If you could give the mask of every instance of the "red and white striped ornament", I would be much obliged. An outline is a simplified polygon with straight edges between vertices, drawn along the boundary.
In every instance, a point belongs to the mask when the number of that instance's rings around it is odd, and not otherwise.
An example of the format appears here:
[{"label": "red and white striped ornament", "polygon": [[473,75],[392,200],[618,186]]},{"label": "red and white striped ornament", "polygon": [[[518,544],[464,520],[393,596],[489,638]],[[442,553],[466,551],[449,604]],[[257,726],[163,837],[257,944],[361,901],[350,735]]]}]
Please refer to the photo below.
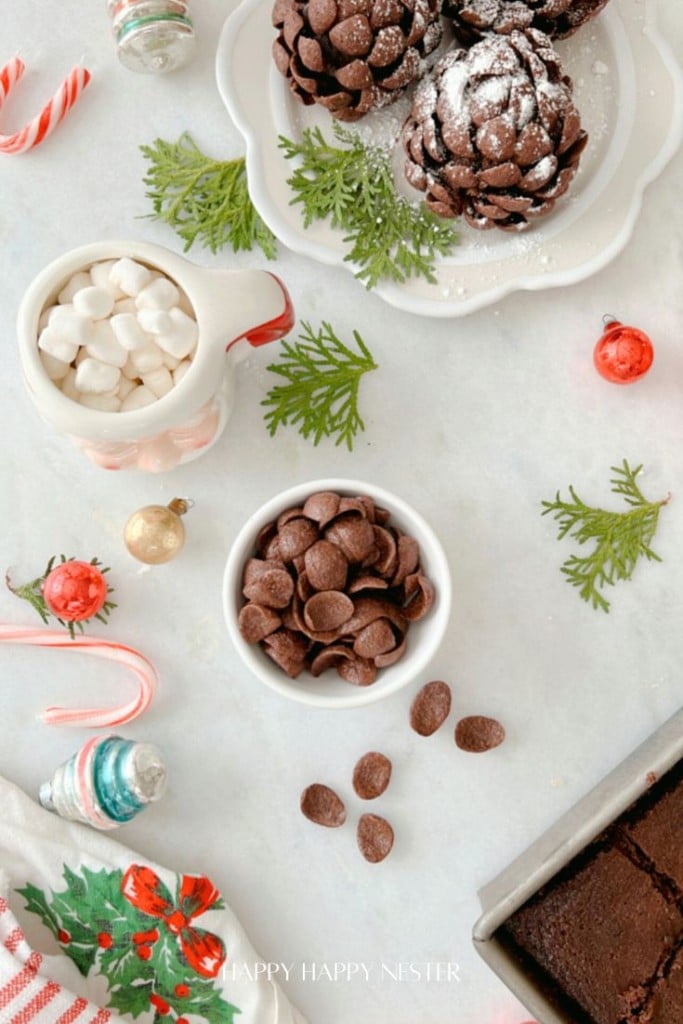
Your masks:
[{"label": "red and white striped ornament", "polygon": [[[90,72],[82,66],[75,66],[71,70],[54,95],[37,116],[22,128],[10,134],[0,133],[0,153],[15,154],[24,153],[36,146],[51,134],[74,105],[90,80]],[[26,67],[19,57],[13,57],[0,71],[0,108],[6,99],[12,88],[23,76]]]}]

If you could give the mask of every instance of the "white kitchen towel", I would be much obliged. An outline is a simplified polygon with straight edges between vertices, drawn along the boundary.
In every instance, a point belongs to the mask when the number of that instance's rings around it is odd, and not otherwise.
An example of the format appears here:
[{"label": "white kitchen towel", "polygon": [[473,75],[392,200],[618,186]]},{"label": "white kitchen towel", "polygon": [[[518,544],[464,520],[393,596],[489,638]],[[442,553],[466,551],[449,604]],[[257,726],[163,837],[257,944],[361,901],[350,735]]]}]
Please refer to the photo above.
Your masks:
[{"label": "white kitchen towel", "polygon": [[260,963],[242,927],[213,883],[205,876],[177,874],[144,859],[104,834],[48,813],[14,785],[0,777],[0,1024],[165,1024],[307,1024],[274,982],[257,971],[230,971],[230,963]]}]

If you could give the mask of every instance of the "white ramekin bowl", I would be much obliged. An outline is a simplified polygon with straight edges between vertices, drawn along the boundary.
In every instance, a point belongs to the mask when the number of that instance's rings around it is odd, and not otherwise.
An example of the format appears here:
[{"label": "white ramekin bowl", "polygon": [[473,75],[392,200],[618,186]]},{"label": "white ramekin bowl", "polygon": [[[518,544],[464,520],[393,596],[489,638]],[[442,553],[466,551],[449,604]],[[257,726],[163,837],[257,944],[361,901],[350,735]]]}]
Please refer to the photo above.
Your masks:
[{"label": "white ramekin bowl", "polygon": [[[234,540],[226,564],[223,586],[223,606],[226,623],[233,646],[254,676],[278,693],[305,704],[322,708],[350,708],[371,703],[393,694],[416,678],[436,653],[447,628],[451,607],[451,578],[445,553],[433,530],[418,512],[396,495],[365,481],[340,478],[330,478],[300,483],[274,496],[250,516]],[[332,491],[344,496],[367,495],[391,514],[390,522],[418,541],[421,567],[434,585],[436,593],[434,605],[423,619],[411,624],[407,634],[407,651],[395,664],[379,670],[376,681],[368,686],[356,686],[340,678],[333,668],[316,677],[305,671],[293,680],[257,646],[247,643],[241,635],[238,626],[238,614],[244,602],[242,594],[242,577],[245,564],[255,553],[258,532],[286,509],[302,505],[309,496],[322,491]]]}]

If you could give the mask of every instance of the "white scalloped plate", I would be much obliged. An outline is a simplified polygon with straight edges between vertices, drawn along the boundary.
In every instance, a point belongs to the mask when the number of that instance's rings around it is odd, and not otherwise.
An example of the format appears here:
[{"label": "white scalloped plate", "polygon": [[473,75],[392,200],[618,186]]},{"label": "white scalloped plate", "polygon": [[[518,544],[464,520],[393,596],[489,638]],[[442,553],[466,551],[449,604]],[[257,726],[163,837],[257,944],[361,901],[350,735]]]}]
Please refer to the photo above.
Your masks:
[{"label": "white scalloped plate", "polygon": [[[488,305],[517,290],[533,290],[578,282],[602,268],[624,248],[634,228],[645,188],[661,171],[683,138],[683,111],[681,71],[655,25],[653,0],[612,0],[603,13],[557,47],[574,82],[576,103],[590,139],[569,194],[559,202],[555,210],[527,232],[515,235],[493,229],[482,233],[462,224],[461,242],[452,255],[437,262],[435,285],[418,278],[402,284],[380,283],[375,290],[387,303],[408,312],[435,317],[461,316]],[[249,187],[256,209],[281,242],[291,249],[324,263],[354,268],[345,260],[341,233],[320,222],[305,229],[299,206],[291,206],[292,193],[286,181],[293,171],[278,145],[279,134],[297,140],[305,126],[319,125],[332,141],[332,120],[325,109],[298,104],[270,57],[274,32],[270,18],[272,0],[247,0],[227,19],[218,44],[216,67],[218,89],[227,109],[246,140]],[[368,116],[353,126],[366,140],[385,143],[396,136],[410,100],[406,97],[393,106]],[[400,183],[400,152],[395,159]]]}]

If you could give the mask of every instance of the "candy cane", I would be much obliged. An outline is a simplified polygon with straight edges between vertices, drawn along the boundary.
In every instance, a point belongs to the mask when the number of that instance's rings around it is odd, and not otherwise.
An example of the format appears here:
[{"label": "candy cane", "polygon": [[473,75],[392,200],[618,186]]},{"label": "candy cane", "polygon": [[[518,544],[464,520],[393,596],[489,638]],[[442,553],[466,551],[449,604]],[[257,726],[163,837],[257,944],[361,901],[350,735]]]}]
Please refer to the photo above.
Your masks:
[{"label": "candy cane", "polygon": [[[0,134],[0,153],[16,154],[25,152],[37,145],[47,137],[63,119],[74,104],[90,80],[90,73],[84,67],[76,66],[69,73],[54,95],[39,114],[20,130],[11,134]],[[24,75],[25,64],[15,56],[0,71],[0,108],[13,86]]]},{"label": "candy cane", "polygon": [[139,686],[139,691],[136,697],[128,703],[111,709],[93,708],[81,709],[68,709],[60,707],[48,707],[40,717],[45,724],[97,728],[121,725],[131,721],[148,708],[155,694],[158,681],[156,672],[150,661],[142,654],[130,647],[98,638],[85,636],[72,639],[60,631],[36,628],[21,627],[0,623],[0,642],[63,648],[76,651],[85,650],[98,657],[116,661],[124,665],[136,676]]}]

